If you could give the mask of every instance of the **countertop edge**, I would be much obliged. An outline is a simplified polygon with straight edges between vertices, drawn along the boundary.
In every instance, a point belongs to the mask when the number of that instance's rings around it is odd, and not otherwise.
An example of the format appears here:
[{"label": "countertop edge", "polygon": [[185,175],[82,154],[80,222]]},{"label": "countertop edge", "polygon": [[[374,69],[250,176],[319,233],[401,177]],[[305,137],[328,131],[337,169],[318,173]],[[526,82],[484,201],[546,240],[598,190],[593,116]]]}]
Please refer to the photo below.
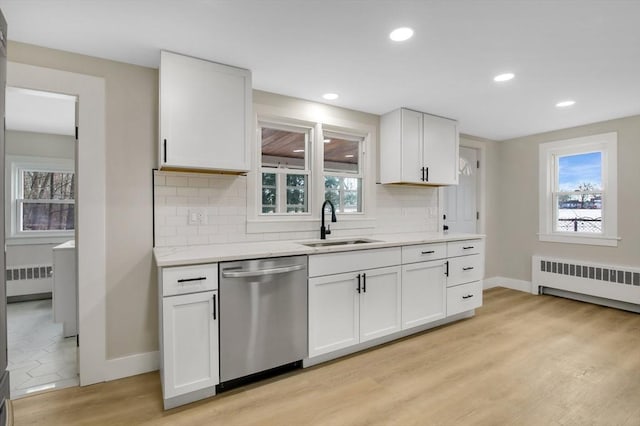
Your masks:
[{"label": "countertop edge", "polygon": [[[418,236],[409,237],[396,234],[364,236],[377,241],[358,245],[346,245],[322,247],[306,247],[302,243],[318,240],[297,240],[267,241],[247,243],[242,242],[225,244],[153,248],[153,255],[157,267],[185,266],[230,261],[289,256],[323,254],[396,247],[425,244],[487,238],[485,234],[439,234],[422,237]],[[280,246],[280,249],[269,248],[269,246]],[[335,241],[344,240],[336,237]]]}]

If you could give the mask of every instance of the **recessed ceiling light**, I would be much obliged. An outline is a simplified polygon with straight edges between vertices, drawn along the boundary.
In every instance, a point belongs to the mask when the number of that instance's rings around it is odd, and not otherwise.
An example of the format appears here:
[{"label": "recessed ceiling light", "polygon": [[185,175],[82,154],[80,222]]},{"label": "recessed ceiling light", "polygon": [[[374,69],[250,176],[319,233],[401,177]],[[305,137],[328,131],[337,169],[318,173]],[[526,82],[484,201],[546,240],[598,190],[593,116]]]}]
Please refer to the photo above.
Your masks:
[{"label": "recessed ceiling light", "polygon": [[331,139],[326,138],[328,139],[324,139],[324,143],[330,143],[331,141]]},{"label": "recessed ceiling light", "polygon": [[494,77],[494,81],[497,82],[505,82],[510,80],[514,78],[516,76],[512,73],[504,73]]},{"label": "recessed ceiling light", "polygon": [[389,38],[394,41],[398,42],[405,41],[412,37],[414,33],[413,29],[406,27],[402,27],[400,28],[395,29],[389,34]]},{"label": "recessed ceiling light", "polygon": [[559,102],[554,105],[558,108],[566,108],[574,105],[575,103],[575,101],[571,100],[566,100],[564,101]]},{"label": "recessed ceiling light", "polygon": [[322,95],[323,98],[327,100],[334,100],[338,98],[339,97],[338,94],[332,93],[326,93]]},{"label": "recessed ceiling light", "polygon": [[296,149],[292,151],[295,153],[298,153],[306,151],[303,149]]},{"label": "recessed ceiling light", "polygon": [[345,155],[345,158],[353,158],[354,156],[354,154],[349,154]]}]

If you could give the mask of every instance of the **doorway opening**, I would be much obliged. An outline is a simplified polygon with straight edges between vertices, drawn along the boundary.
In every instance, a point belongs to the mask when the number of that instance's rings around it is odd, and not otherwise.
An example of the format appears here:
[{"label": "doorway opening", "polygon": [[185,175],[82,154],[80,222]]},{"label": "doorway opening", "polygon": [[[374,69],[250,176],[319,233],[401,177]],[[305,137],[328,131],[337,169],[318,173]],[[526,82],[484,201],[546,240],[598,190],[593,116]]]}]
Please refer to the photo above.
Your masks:
[{"label": "doorway opening", "polygon": [[39,391],[78,385],[78,308],[77,259],[75,245],[77,227],[76,208],[77,96],[11,87],[6,88],[5,177],[5,208],[7,308],[7,345],[12,399]]}]

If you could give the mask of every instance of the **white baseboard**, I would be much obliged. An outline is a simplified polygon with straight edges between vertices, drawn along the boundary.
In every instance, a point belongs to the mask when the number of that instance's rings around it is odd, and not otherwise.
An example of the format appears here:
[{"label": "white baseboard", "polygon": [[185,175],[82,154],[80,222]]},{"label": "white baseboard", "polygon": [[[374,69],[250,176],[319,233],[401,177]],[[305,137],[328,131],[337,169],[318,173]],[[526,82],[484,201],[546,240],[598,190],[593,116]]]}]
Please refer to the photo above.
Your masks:
[{"label": "white baseboard", "polygon": [[483,289],[487,289],[495,287],[502,287],[520,291],[524,292],[531,293],[531,289],[532,283],[529,281],[520,280],[497,276],[495,277],[485,278],[483,282]]},{"label": "white baseboard", "polygon": [[145,373],[158,370],[160,363],[158,351],[136,354],[119,358],[109,359],[106,361],[107,367],[106,369],[105,380],[109,381]]},{"label": "white baseboard", "polygon": [[46,279],[25,280],[11,281],[7,281],[6,286],[7,296],[19,296],[33,294],[48,293],[52,292],[53,281],[50,277]]}]

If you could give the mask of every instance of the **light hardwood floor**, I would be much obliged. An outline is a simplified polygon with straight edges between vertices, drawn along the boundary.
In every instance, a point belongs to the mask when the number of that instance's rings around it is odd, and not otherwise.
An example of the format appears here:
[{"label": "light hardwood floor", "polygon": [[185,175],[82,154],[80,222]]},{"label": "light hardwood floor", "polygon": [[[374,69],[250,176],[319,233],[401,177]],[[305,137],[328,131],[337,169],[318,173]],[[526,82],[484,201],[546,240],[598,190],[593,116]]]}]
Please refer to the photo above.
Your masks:
[{"label": "light hardwood floor", "polygon": [[232,391],[208,400],[165,412],[162,407],[158,372],[87,387],[65,389],[13,401],[15,425],[139,425],[452,425],[640,425],[640,315],[550,296],[536,296],[497,287],[485,292],[485,304],[473,318],[436,329],[326,364]]}]

